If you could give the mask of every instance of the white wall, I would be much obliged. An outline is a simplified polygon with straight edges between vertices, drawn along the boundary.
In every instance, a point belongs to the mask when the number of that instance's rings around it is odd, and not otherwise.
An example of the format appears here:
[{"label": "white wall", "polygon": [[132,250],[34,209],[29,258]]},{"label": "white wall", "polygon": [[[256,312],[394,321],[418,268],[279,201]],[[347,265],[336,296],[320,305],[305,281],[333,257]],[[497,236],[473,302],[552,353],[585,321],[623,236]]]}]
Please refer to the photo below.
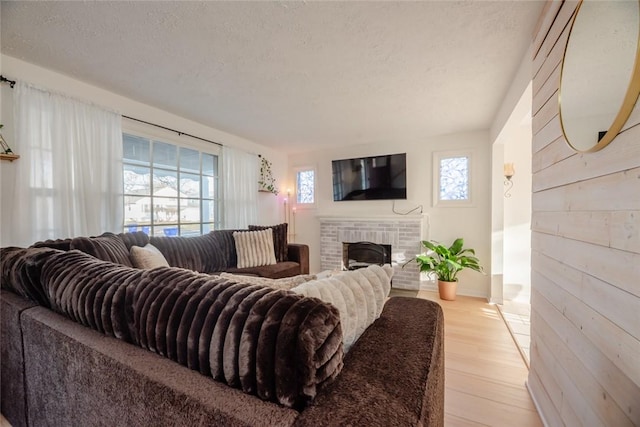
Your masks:
[{"label": "white wall", "polygon": [[[431,238],[448,244],[458,237],[464,237],[466,246],[475,248],[483,266],[490,272],[491,206],[491,156],[488,132],[478,131],[430,138],[420,141],[390,141],[385,143],[343,147],[326,150],[292,154],[289,156],[290,172],[289,179],[290,187],[293,188],[295,167],[314,166],[317,171],[317,207],[305,210],[299,207],[296,216],[296,241],[310,244],[310,266],[312,273],[320,270],[320,227],[317,217],[336,215],[355,217],[377,215],[392,215],[393,201],[333,201],[331,164],[332,160],[355,157],[380,155],[407,152],[407,178],[408,192],[406,201],[396,201],[395,206],[397,212],[406,212],[422,204],[425,217],[423,239]],[[433,153],[439,151],[459,150],[470,149],[473,154],[472,183],[473,187],[473,207],[433,207],[432,199]],[[460,273],[459,294],[488,297],[490,285],[489,276],[470,271]]]},{"label": "white wall", "polygon": [[[493,216],[502,218],[502,227],[501,231],[502,241],[502,281],[505,288],[504,299],[529,303],[530,293],[531,225],[531,199],[532,195],[531,152],[532,135],[531,121],[532,86],[530,82],[525,88],[518,102],[514,107],[512,113],[494,143],[494,148],[503,150],[503,162],[499,164],[494,164],[494,191],[502,200],[494,206]],[[513,163],[516,172],[511,181],[514,185],[509,192],[510,197],[506,197],[505,192],[507,188],[504,184],[503,163]],[[495,297],[495,302],[499,302]]]},{"label": "white wall", "polygon": [[[532,94],[530,49],[524,58],[511,84],[506,96],[490,130],[493,146],[492,184],[493,198],[492,216],[493,236],[492,256],[494,261],[492,272],[492,287],[491,302],[503,303],[503,286],[509,291],[504,294],[505,299],[528,302],[530,293],[531,225],[531,145],[532,141],[531,122]],[[512,179],[513,187],[510,192],[511,197],[505,197],[505,179],[502,166],[507,162],[515,165],[516,173]]]},{"label": "white wall", "polygon": [[569,148],[561,131],[558,114],[559,67],[567,37],[567,23],[575,10],[576,2],[549,2],[534,42],[539,50],[533,61],[533,172],[532,227],[531,366],[528,385],[544,419],[552,426],[623,426],[640,425],[640,152],[640,108],[637,104],[623,131],[605,148],[595,153],[579,154]]},{"label": "white wall", "polygon": [[[521,118],[509,132],[506,136],[504,147],[504,163],[513,162],[516,171],[512,179],[513,186],[509,192],[511,197],[504,197],[503,262],[503,284],[509,288],[509,296],[505,292],[505,297],[522,302],[529,302],[530,296],[531,222],[531,183],[532,179],[531,170],[531,127],[530,112],[526,111],[529,117]],[[522,97],[531,103],[531,85],[525,92]]]},{"label": "white wall", "polygon": [[[277,183],[283,182],[287,171],[287,155],[248,140],[184,118],[173,114],[69,77],[65,75],[34,65],[6,55],[1,55],[0,60],[2,74],[13,80],[24,81],[46,89],[100,105],[117,111],[122,114],[157,124],[254,153],[263,155],[273,163],[273,172]],[[13,135],[13,92],[8,86],[3,84],[0,94],[1,98],[0,120],[5,126],[2,133],[12,147],[13,151],[19,154],[20,148]],[[274,224],[283,220],[276,196],[261,192],[258,197],[259,203],[259,222],[263,224]],[[0,175],[2,186],[0,195],[3,201],[10,200],[16,169],[22,164],[18,160],[11,163],[7,162],[0,162]],[[2,227],[10,227],[12,216],[20,213],[13,212],[10,203],[3,202],[0,207],[0,244],[4,246],[12,243],[2,240]]]},{"label": "white wall", "polygon": [[503,289],[504,245],[504,204],[503,185],[504,177],[502,165],[504,164],[504,145],[499,143],[492,143],[492,167],[491,171],[492,179],[491,235],[491,286],[489,299],[490,303],[503,304]]}]

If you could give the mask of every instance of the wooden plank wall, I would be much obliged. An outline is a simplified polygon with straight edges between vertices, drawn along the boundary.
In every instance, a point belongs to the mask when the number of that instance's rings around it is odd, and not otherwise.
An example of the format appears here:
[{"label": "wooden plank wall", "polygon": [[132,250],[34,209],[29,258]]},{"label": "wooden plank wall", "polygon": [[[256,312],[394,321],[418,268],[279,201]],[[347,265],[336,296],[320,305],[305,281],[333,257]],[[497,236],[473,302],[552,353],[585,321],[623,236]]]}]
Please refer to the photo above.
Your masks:
[{"label": "wooden plank wall", "polygon": [[551,426],[623,426],[640,425],[640,125],[640,107],[638,103],[623,130],[611,144],[597,153],[579,154],[570,149],[562,134],[558,113],[558,92],[561,63],[571,21],[577,5],[577,1],[552,1],[545,9],[533,42],[533,120],[532,273],[531,366],[528,385],[546,423]]}]

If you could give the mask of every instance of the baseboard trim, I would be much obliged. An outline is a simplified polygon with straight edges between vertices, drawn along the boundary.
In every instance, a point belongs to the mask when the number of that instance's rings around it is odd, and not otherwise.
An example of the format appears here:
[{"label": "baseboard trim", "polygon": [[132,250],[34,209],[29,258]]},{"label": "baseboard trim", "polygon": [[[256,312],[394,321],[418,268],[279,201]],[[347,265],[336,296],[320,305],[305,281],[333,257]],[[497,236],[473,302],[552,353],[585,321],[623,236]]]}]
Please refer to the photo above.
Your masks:
[{"label": "baseboard trim", "polygon": [[527,357],[524,351],[518,342],[515,336],[514,332],[509,323],[505,317],[500,304],[496,304],[496,309],[507,328],[515,345],[517,348],[528,370],[530,370],[530,362]]},{"label": "baseboard trim", "polygon": [[525,385],[532,400],[539,416],[544,426],[545,427],[550,427],[550,426],[545,418],[538,401],[535,396],[529,385],[529,382],[525,380]]}]

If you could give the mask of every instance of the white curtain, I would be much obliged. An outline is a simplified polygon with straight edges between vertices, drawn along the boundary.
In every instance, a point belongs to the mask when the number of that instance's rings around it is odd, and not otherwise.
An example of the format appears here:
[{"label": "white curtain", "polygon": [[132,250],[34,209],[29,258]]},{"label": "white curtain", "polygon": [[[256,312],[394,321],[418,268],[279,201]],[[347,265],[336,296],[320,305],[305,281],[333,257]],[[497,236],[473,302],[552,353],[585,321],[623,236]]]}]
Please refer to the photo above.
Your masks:
[{"label": "white curtain", "polygon": [[228,229],[245,229],[248,225],[257,223],[258,184],[258,171],[259,167],[257,155],[244,152],[240,150],[223,146],[222,155],[222,171],[223,191],[224,227]]},{"label": "white curtain", "polygon": [[13,203],[13,215],[10,226],[11,244],[25,246],[43,239],[96,235],[106,231],[121,232],[123,223],[122,142],[121,115],[59,94],[48,92],[20,82],[16,87],[14,107],[15,129],[15,151],[22,157],[17,161]]}]

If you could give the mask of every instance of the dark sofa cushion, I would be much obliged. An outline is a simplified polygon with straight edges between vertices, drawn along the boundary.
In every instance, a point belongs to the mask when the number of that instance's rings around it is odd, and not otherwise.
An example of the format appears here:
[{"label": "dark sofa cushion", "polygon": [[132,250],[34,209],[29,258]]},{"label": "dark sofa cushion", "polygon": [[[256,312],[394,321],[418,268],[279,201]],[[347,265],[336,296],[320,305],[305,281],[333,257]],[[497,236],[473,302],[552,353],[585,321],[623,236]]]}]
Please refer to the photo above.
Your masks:
[{"label": "dark sofa cushion", "polygon": [[123,233],[117,234],[122,240],[128,250],[130,250],[132,246],[136,246],[143,247],[147,245],[150,240],[149,236],[145,233],[141,231],[129,233]]},{"label": "dark sofa cushion", "polygon": [[42,269],[42,283],[46,286],[52,307],[69,318],[108,335],[120,338],[172,359],[244,391],[288,407],[301,408],[313,399],[319,389],[333,380],[342,368],[343,351],[340,316],[336,308],[317,299],[255,285],[236,283],[184,269],[162,267],[150,270],[140,270],[98,260],[78,251],[69,251],[50,256]]},{"label": "dark sofa cushion", "polygon": [[[134,297],[134,308],[136,323],[142,346],[162,354],[171,355],[168,345],[177,347],[176,357],[185,348],[189,367],[266,400],[274,401],[288,407],[302,408],[314,397],[318,389],[333,379],[342,367],[343,350],[341,345],[342,331],[337,308],[316,299],[300,297],[289,292],[272,290],[262,286],[241,284],[214,278],[202,283],[202,277],[186,270],[160,268],[144,272],[145,289],[140,288]],[[203,294],[198,289],[207,286],[207,292]],[[189,334],[182,332],[189,328]]]},{"label": "dark sofa cushion", "polygon": [[72,239],[68,238],[66,239],[51,239],[34,243],[31,247],[36,248],[50,248],[65,251],[71,250],[70,246]]},{"label": "dark sofa cushion", "polygon": [[41,248],[23,248],[9,247],[0,250],[0,269],[2,273],[0,278],[3,289],[9,290],[30,300],[46,307],[50,306],[48,297],[40,279],[42,267],[49,257],[62,252],[58,250],[45,247]]},{"label": "dark sofa cushion", "polygon": [[151,236],[148,241],[159,250],[164,256],[170,266],[183,268],[199,272],[210,273],[226,268],[230,256],[229,250],[213,232],[205,235],[190,237],[181,237]]},{"label": "dark sofa cushion", "polygon": [[[23,314],[21,323],[24,336],[24,371],[26,395],[15,395],[11,400],[2,395],[3,415],[7,415],[4,404],[11,404],[21,397],[23,405],[28,405],[29,426],[213,426],[236,427],[261,426],[290,426],[298,415],[298,412],[270,402],[266,402],[203,376],[158,355],[86,328],[46,309],[34,307]],[[23,369],[15,369],[10,376],[2,376],[3,393],[11,380],[21,378]],[[8,417],[15,427],[28,424],[15,422]]]},{"label": "dark sofa cushion", "polygon": [[27,249],[13,246],[9,247],[0,248],[0,287],[7,290],[14,291],[14,293],[18,293],[11,281],[12,270],[20,257],[24,256]]},{"label": "dark sofa cushion", "polygon": [[288,244],[287,240],[288,224],[286,223],[271,226],[267,226],[249,225],[248,228],[250,230],[262,230],[266,229],[271,228],[273,233],[273,237],[275,254],[277,262],[283,262],[288,260]]},{"label": "dark sofa cushion", "polygon": [[401,297],[392,297],[386,304],[381,316],[361,337],[346,356],[344,369],[335,381],[320,392],[315,400],[296,420],[295,427],[309,427],[335,425],[337,420],[344,426],[444,426],[445,388],[444,319],[442,309],[437,303],[417,298]]},{"label": "dark sofa cushion", "polygon": [[108,232],[96,237],[77,237],[72,239],[70,246],[71,249],[76,249],[93,256],[101,260],[132,267],[132,264],[129,258],[129,251],[121,238],[114,234]]},{"label": "dark sofa cushion", "polygon": [[237,256],[233,234],[236,231],[243,231],[241,230],[216,230],[210,233],[210,235],[215,241],[216,248],[219,250],[216,256],[220,257],[219,268],[215,270],[209,271],[212,273],[218,271],[225,271],[229,268],[235,268],[237,265]]},{"label": "dark sofa cushion", "polygon": [[0,407],[2,415],[15,427],[27,427],[27,389],[25,385],[25,364],[23,346],[25,338],[21,318],[25,312],[36,306],[36,303],[21,297],[12,292],[1,290],[0,295],[0,359],[1,363],[0,374]]},{"label": "dark sofa cushion", "polygon": [[77,322],[110,336],[134,343],[139,342],[134,326],[132,311],[127,305],[131,304],[134,291],[140,281],[143,270],[136,269],[100,260],[77,250],[59,253],[50,257],[42,268],[41,281],[47,292],[51,308]]},{"label": "dark sofa cushion", "polygon": [[300,265],[295,262],[288,261],[284,262],[279,262],[275,264],[257,267],[239,268],[227,268],[223,271],[233,274],[252,275],[274,279],[289,277],[301,274]]},{"label": "dark sofa cushion", "polygon": [[[240,230],[215,230],[206,235],[193,237],[162,237],[151,236],[148,241],[162,252],[170,266],[184,268],[199,272],[214,274],[220,272],[232,272],[240,274],[258,275],[270,278],[281,278],[309,272],[301,271],[300,263],[285,262],[267,266],[244,269],[237,269],[237,254],[233,233]],[[308,256],[304,261],[308,264]]]}]

